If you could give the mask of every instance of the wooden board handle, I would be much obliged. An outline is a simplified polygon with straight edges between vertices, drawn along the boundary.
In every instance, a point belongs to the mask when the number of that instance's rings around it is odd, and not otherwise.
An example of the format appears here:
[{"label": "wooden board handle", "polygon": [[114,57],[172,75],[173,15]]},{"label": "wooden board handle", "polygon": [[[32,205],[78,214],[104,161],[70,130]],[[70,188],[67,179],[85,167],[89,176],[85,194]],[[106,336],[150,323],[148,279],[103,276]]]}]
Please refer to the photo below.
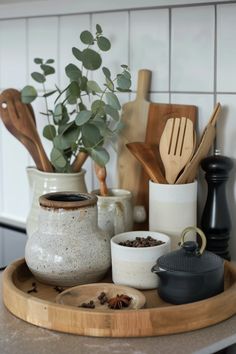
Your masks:
[{"label": "wooden board handle", "polygon": [[139,69],[138,75],[137,94],[137,98],[143,98],[147,100],[150,87],[151,79],[151,71],[146,69],[141,69],[140,71]]}]

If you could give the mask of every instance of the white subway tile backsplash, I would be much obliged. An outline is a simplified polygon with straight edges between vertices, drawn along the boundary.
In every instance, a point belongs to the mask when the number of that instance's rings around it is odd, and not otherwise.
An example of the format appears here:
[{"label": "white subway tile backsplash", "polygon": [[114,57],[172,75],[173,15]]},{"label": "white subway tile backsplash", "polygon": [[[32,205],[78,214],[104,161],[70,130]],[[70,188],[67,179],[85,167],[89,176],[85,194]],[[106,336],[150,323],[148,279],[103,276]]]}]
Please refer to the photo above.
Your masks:
[{"label": "white subway tile backsplash", "polygon": [[214,87],[214,6],[205,6],[203,7],[197,7],[177,8],[172,10],[171,58],[171,90],[176,91],[208,91],[212,92]]},{"label": "white subway tile backsplash", "polygon": [[[80,64],[72,55],[71,48],[75,46],[84,47],[79,38],[81,31],[89,29],[94,31],[97,22],[103,29],[104,33],[111,41],[112,46],[109,52],[102,52],[103,66],[107,66],[115,75],[120,69],[120,64],[129,64],[131,69],[133,93],[127,94],[118,94],[122,105],[136,97],[137,74],[139,69],[146,68],[152,71],[152,82],[149,98],[150,102],[167,103],[192,104],[198,106],[198,118],[197,129],[199,137],[208,121],[216,101],[223,103],[223,112],[217,127],[217,146],[221,148],[222,153],[235,159],[236,153],[236,145],[235,141],[236,129],[235,119],[236,114],[236,51],[235,47],[236,27],[235,20],[236,4],[208,5],[207,0],[205,5],[180,7],[111,12],[53,16],[14,20],[0,20],[0,88],[16,87],[20,89],[28,82],[37,87],[42,95],[42,85],[30,79],[30,73],[39,69],[33,62],[34,57],[55,58],[56,75],[48,77],[46,89],[54,89],[54,84],[64,87],[68,81],[63,70],[69,62]],[[0,215],[13,220],[25,221],[29,207],[29,188],[25,168],[28,164],[33,162],[26,150],[16,139],[12,137],[0,121],[0,195]],[[38,129],[46,152],[50,155],[51,143],[42,136],[42,130],[48,119],[39,113],[46,110],[44,100],[37,100],[33,105],[36,115]],[[116,141],[113,146],[109,145],[110,160],[107,166],[107,183],[109,187],[117,187],[117,162]],[[92,161],[89,157],[84,166],[87,171],[85,179],[89,191],[99,187]],[[203,172],[199,172],[198,204],[199,222],[205,202],[207,190]],[[236,197],[235,170],[231,173],[228,188],[230,193],[229,204],[232,214],[236,212]],[[231,254],[236,260],[236,232],[232,231],[231,244]],[[91,76],[102,86],[104,78],[102,74],[95,70]],[[48,98],[49,105],[53,108],[55,98],[52,96]],[[232,218],[233,226],[232,230],[236,229],[236,221]],[[235,94],[216,95],[231,92]],[[90,107],[90,101],[85,101]]]},{"label": "white subway tile backsplash", "polygon": [[217,73],[217,92],[225,92],[236,91],[236,48],[235,44],[236,32],[236,4],[230,4],[226,5],[218,5],[217,8]]},{"label": "white subway tile backsplash", "polygon": [[169,88],[169,14],[167,9],[157,9],[155,10],[131,11],[130,16],[130,64],[133,80],[133,89],[135,89],[135,84],[137,81],[137,71],[144,68],[152,70],[152,82],[151,91],[167,91]]},{"label": "white subway tile backsplash", "polygon": [[3,88],[11,88],[9,87],[20,89],[26,84],[27,76],[27,72],[26,45],[26,20],[23,19],[19,20],[15,20],[1,21],[0,24],[0,87]]},{"label": "white subway tile backsplash", "polygon": [[35,71],[41,72],[39,65],[34,63],[34,58],[55,59],[55,63],[53,64],[56,70],[56,74],[49,75],[45,84],[47,90],[51,89],[55,89],[55,83],[58,83],[58,21],[58,17],[47,17],[43,18],[33,18],[28,20],[28,60],[29,82],[38,89],[42,90],[42,84],[36,82],[31,78],[30,74]]}]

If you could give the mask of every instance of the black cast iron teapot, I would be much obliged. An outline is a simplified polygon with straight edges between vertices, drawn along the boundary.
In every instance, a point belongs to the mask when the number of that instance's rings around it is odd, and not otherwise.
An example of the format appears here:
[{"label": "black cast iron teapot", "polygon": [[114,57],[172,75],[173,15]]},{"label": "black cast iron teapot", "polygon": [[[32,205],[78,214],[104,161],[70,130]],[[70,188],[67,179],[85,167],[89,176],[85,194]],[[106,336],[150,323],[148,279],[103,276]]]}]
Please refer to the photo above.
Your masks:
[{"label": "black cast iron teapot", "polygon": [[[206,238],[203,232],[199,228],[193,227],[188,227],[182,232],[181,236],[180,249],[169,253],[160,257],[152,268],[152,272],[156,273],[160,279],[158,289],[159,296],[167,302],[175,304],[181,304],[193,302],[205,299],[220,293],[224,290],[224,260],[212,252],[205,251],[206,243]],[[191,241],[185,241],[185,236],[190,231],[195,231],[201,237],[202,243],[200,249],[197,242]]]}]

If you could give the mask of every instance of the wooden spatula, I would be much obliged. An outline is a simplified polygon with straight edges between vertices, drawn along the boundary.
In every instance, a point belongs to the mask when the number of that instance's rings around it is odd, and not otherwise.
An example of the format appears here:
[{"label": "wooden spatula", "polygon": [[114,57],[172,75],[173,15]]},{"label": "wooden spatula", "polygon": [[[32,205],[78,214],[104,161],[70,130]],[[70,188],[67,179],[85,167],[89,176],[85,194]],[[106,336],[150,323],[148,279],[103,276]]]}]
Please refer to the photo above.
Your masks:
[{"label": "wooden spatula", "polygon": [[202,159],[206,157],[210,150],[215,138],[216,132],[215,126],[221,110],[221,106],[220,103],[217,103],[206,127],[201,137],[199,145],[195,153],[192,158],[186,166],[184,170],[175,183],[180,184],[193,182],[196,177],[198,168],[200,163]]},{"label": "wooden spatula", "polygon": [[168,119],[161,137],[159,146],[161,158],[165,168],[165,176],[168,183],[174,184],[178,175],[187,163],[191,157],[194,146],[194,135],[193,124],[191,120],[184,117],[181,118],[172,118]]},{"label": "wooden spatula", "polygon": [[155,144],[150,144],[139,142],[132,142],[134,143],[130,143],[126,144],[126,145],[129,150],[134,156],[141,164],[147,174],[152,181],[158,183],[167,183],[166,179],[165,179],[160,170],[160,162],[158,158],[159,154],[158,150],[158,146]]},{"label": "wooden spatula", "polygon": [[35,120],[34,115],[32,115],[32,111],[26,104],[22,103],[20,99],[20,94],[18,90],[12,89],[7,89],[1,93],[0,98],[0,112],[2,120],[6,127],[28,150],[33,158],[38,169],[44,171],[49,172],[53,172],[53,167],[48,159],[41,142],[40,138],[36,129]]}]

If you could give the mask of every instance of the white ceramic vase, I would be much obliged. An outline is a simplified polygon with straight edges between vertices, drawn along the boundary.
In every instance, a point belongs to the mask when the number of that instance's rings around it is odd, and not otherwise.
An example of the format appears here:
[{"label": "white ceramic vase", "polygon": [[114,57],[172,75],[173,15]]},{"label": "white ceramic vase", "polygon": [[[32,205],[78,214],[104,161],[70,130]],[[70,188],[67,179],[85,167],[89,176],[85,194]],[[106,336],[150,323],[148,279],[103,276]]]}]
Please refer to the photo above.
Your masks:
[{"label": "white ceramic vase", "polygon": [[85,193],[87,192],[85,181],[85,170],[81,170],[81,172],[75,173],[49,173],[40,171],[33,167],[28,167],[27,170],[28,178],[31,190],[32,199],[30,211],[27,218],[26,225],[27,235],[30,236],[37,230],[38,221],[40,208],[39,203],[39,197],[44,194],[53,192],[68,191],[78,192]]},{"label": "white ceramic vase", "polygon": [[38,230],[28,238],[25,251],[25,256],[26,262],[30,270],[39,281],[53,285],[67,286],[71,286],[99,281],[105,274],[111,265],[110,246],[110,240],[109,236],[98,228],[97,219],[97,197],[92,195],[83,193],[57,192],[59,193],[51,193],[41,196],[39,200],[40,204],[40,214],[38,226]]}]

